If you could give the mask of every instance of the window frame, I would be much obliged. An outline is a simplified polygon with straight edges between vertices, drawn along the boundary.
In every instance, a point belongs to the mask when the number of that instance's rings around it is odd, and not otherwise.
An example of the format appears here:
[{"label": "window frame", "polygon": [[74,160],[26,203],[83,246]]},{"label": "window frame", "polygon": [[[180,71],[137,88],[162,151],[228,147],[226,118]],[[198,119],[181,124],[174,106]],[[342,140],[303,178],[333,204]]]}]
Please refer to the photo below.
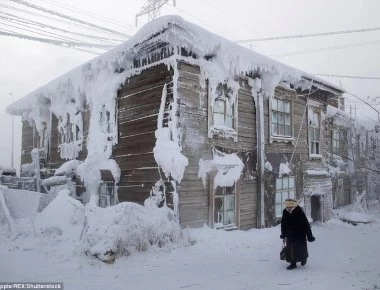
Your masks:
[{"label": "window frame", "polygon": [[[236,94],[233,104],[231,101],[232,95],[232,89],[227,86],[227,83],[221,83],[217,86],[216,91],[212,92],[209,83],[206,79],[206,88],[208,104],[208,137],[211,138],[217,137],[219,138],[230,139],[230,138],[237,142],[238,130],[238,94]],[[223,112],[217,113],[214,112],[215,104],[218,101],[223,101]],[[230,103],[232,115],[231,127],[226,125],[228,117],[228,103]],[[223,115],[223,124],[215,124],[215,114]]]},{"label": "window frame", "polygon": [[[270,99],[270,107],[271,133],[272,137],[277,138],[292,138],[293,136],[292,123],[292,104],[291,100],[283,99],[275,97]],[[283,110],[279,109],[279,103],[283,104]],[[280,126],[283,126],[283,134],[281,134],[280,130]],[[289,128],[290,132],[289,134],[286,134],[287,129],[286,131],[287,126]],[[286,104],[288,104],[289,110],[290,111],[286,112]],[[289,124],[286,124],[286,117],[290,118],[289,119]],[[277,133],[275,133],[274,126],[275,124],[277,127]],[[283,116],[283,123],[279,121],[281,120],[280,116]],[[272,105],[276,102],[276,108]],[[274,118],[274,114],[276,114],[276,118]],[[274,123],[274,119],[276,119],[276,123]]]},{"label": "window frame", "polygon": [[[277,141],[282,142],[290,142],[294,143],[295,139],[294,138],[294,124],[293,119],[294,121],[293,110],[293,99],[275,95],[274,97],[269,97],[268,110],[269,138],[269,142],[272,143]],[[273,100],[276,100],[278,103],[278,100],[285,102],[289,102],[289,113],[283,113],[288,114],[289,114],[290,118],[290,129],[291,131],[289,136],[277,134],[274,134],[273,130],[273,126],[272,113],[273,112],[272,107]],[[284,119],[285,121],[285,116]],[[285,122],[284,125],[285,127]]]},{"label": "window frame", "polygon": [[[321,111],[322,113],[322,104],[319,103],[311,100],[308,100],[308,117],[307,115],[308,125],[307,129],[308,138],[309,158],[312,159],[321,159],[322,157],[322,150],[321,146],[323,141],[322,134],[323,127],[322,126],[322,121],[321,117],[322,117]],[[310,116],[311,111],[314,114],[318,115],[318,127],[319,132],[318,137],[318,141],[312,140],[311,137],[311,129],[313,129],[318,128],[313,126],[312,127]],[[318,152],[313,152],[312,142],[317,143],[318,143]],[[315,132],[316,131],[313,131],[313,137]]]},{"label": "window frame", "polygon": [[[296,194],[296,180],[295,176],[291,175],[284,175],[286,176],[277,177],[275,180],[275,186],[276,184],[274,195],[275,193],[274,200],[274,204],[275,210],[274,210],[276,218],[278,218],[282,217],[282,213],[285,207],[284,208],[284,203],[285,199],[292,198],[294,199]],[[284,179],[287,179],[287,184],[288,184],[287,188],[284,188]],[[290,187],[290,182],[288,180],[293,179],[293,187]],[[281,180],[281,189],[278,188],[278,180]],[[280,193],[280,196],[281,194],[279,202],[277,197]],[[278,206],[280,206],[280,211],[278,211]],[[286,194],[285,197],[282,195]]]},{"label": "window frame", "polygon": [[343,149],[344,133],[345,133],[343,128],[336,128],[336,127],[332,129],[332,131],[331,148],[332,153],[339,156],[343,156]]},{"label": "window frame", "polygon": [[[213,224],[215,229],[226,228],[236,227],[238,226],[237,217],[237,192],[236,181],[232,186],[228,187],[223,187],[217,186],[213,191],[213,202],[214,206],[213,211]],[[231,223],[225,223],[225,219],[227,210],[226,207],[225,208],[227,196],[228,198],[233,197],[234,197],[234,205],[233,209],[234,215],[233,213],[234,221]],[[222,207],[223,215],[222,219],[223,219],[222,223],[219,222],[219,218],[216,222],[215,215],[220,212],[216,210],[216,199],[222,199],[223,202]],[[233,194],[226,194],[228,188],[233,188]],[[218,193],[218,189],[221,189],[222,193],[222,194]]]}]

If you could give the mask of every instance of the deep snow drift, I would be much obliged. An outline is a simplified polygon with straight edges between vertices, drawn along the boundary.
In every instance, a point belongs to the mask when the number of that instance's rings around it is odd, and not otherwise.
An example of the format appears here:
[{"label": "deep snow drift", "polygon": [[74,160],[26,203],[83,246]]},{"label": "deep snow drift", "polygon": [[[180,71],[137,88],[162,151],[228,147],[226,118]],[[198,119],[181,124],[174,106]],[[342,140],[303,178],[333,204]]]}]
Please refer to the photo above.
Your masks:
[{"label": "deep snow drift", "polygon": [[[19,226],[16,230],[10,233],[6,225],[1,223],[0,258],[0,281],[51,281],[64,282],[65,289],[240,289],[319,289],[380,289],[380,249],[378,245],[380,234],[380,216],[378,208],[376,215],[369,213],[374,222],[355,226],[343,222],[336,218],[343,212],[349,212],[347,208],[334,212],[334,219],[324,224],[311,224],[316,241],[308,244],[310,257],[306,266],[292,271],[286,270],[287,263],[279,260],[281,244],[279,227],[257,230],[229,232],[204,228],[179,231],[175,223],[172,223],[169,210],[165,209],[159,212],[136,205],[129,206],[128,203],[102,209],[89,205],[85,207],[71,198],[64,191],[41,213],[29,212],[29,220],[33,221],[26,224],[27,228]],[[91,255],[86,255],[86,250],[96,254],[96,249],[112,248],[114,237],[118,237],[137,246],[137,238],[145,249],[125,248],[132,249],[128,255],[121,256],[112,264],[103,263]],[[177,238],[168,239],[166,244],[143,243],[160,233]],[[14,222],[20,225],[24,223],[26,216],[20,218],[14,217]],[[83,233],[83,216],[87,217],[86,233]]]}]

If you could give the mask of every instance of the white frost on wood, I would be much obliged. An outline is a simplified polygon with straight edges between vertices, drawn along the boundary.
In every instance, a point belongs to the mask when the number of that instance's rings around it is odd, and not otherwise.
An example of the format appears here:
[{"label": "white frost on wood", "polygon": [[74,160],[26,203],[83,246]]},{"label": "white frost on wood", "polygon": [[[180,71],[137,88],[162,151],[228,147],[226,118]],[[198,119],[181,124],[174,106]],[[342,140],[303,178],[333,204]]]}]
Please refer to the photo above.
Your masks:
[{"label": "white frost on wood", "polygon": [[270,172],[274,171],[273,170],[273,168],[270,162],[268,161],[266,161],[264,165],[265,170],[269,171]]},{"label": "white frost on wood", "polygon": [[279,177],[282,177],[284,175],[291,175],[291,169],[289,167],[289,163],[287,162],[285,163],[280,163],[279,170]]},{"label": "white frost on wood", "polygon": [[64,175],[69,176],[72,174],[76,174],[77,172],[77,167],[84,162],[80,161],[81,160],[70,160],[61,165],[57,170],[56,168],[54,175],[57,176]]},{"label": "white frost on wood", "polygon": [[329,174],[329,172],[325,170],[306,170],[306,174],[310,176],[328,176]]},{"label": "white frost on wood", "polygon": [[239,180],[241,174],[244,167],[244,164],[236,154],[231,154],[223,153],[213,148],[213,160],[204,160],[200,159],[199,164],[198,174],[198,178],[201,178],[204,186],[206,186],[206,178],[208,173],[215,171],[216,173],[214,179],[214,189],[218,186],[223,187],[232,186],[235,182]]},{"label": "white frost on wood", "polygon": [[[167,91],[166,85],[165,85],[162,92],[161,103],[158,119],[157,129],[155,133],[156,138],[156,142],[155,146],[153,150],[155,159],[157,163],[161,168],[167,178],[171,177],[180,184],[181,179],[182,180],[185,168],[188,164],[188,159],[181,153],[182,149],[179,143],[179,139],[176,124],[176,120],[175,113],[171,113],[171,119],[168,127],[163,127],[163,120]],[[177,111],[173,104],[172,111]],[[175,99],[172,103],[176,103]]]}]

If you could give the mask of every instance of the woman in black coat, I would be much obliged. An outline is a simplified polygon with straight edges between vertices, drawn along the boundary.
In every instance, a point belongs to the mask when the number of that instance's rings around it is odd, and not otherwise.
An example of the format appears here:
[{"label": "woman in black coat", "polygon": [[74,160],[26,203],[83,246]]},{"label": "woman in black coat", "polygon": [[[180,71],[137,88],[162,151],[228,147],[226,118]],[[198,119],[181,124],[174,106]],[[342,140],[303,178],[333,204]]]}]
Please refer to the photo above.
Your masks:
[{"label": "woman in black coat", "polygon": [[291,264],[286,268],[290,270],[296,268],[296,263],[300,261],[303,267],[306,263],[308,256],[307,244],[306,239],[310,242],[316,241],[312,233],[310,225],[305,214],[301,208],[297,205],[297,201],[292,199],[288,199],[284,201],[285,208],[283,211],[281,225],[281,234],[280,238],[286,239],[286,243],[288,247],[288,257],[287,261]]}]

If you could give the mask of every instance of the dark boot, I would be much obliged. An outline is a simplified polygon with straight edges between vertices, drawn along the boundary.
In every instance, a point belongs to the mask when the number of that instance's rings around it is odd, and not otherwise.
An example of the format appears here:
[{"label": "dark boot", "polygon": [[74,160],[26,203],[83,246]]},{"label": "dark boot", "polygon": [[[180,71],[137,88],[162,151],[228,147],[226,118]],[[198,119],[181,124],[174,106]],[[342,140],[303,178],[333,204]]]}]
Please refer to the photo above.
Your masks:
[{"label": "dark boot", "polygon": [[291,270],[297,268],[296,263],[297,262],[291,262],[291,264],[286,268],[289,270]]},{"label": "dark boot", "polygon": [[306,264],[307,260],[307,258],[303,259],[301,261],[301,266],[304,266]]}]

